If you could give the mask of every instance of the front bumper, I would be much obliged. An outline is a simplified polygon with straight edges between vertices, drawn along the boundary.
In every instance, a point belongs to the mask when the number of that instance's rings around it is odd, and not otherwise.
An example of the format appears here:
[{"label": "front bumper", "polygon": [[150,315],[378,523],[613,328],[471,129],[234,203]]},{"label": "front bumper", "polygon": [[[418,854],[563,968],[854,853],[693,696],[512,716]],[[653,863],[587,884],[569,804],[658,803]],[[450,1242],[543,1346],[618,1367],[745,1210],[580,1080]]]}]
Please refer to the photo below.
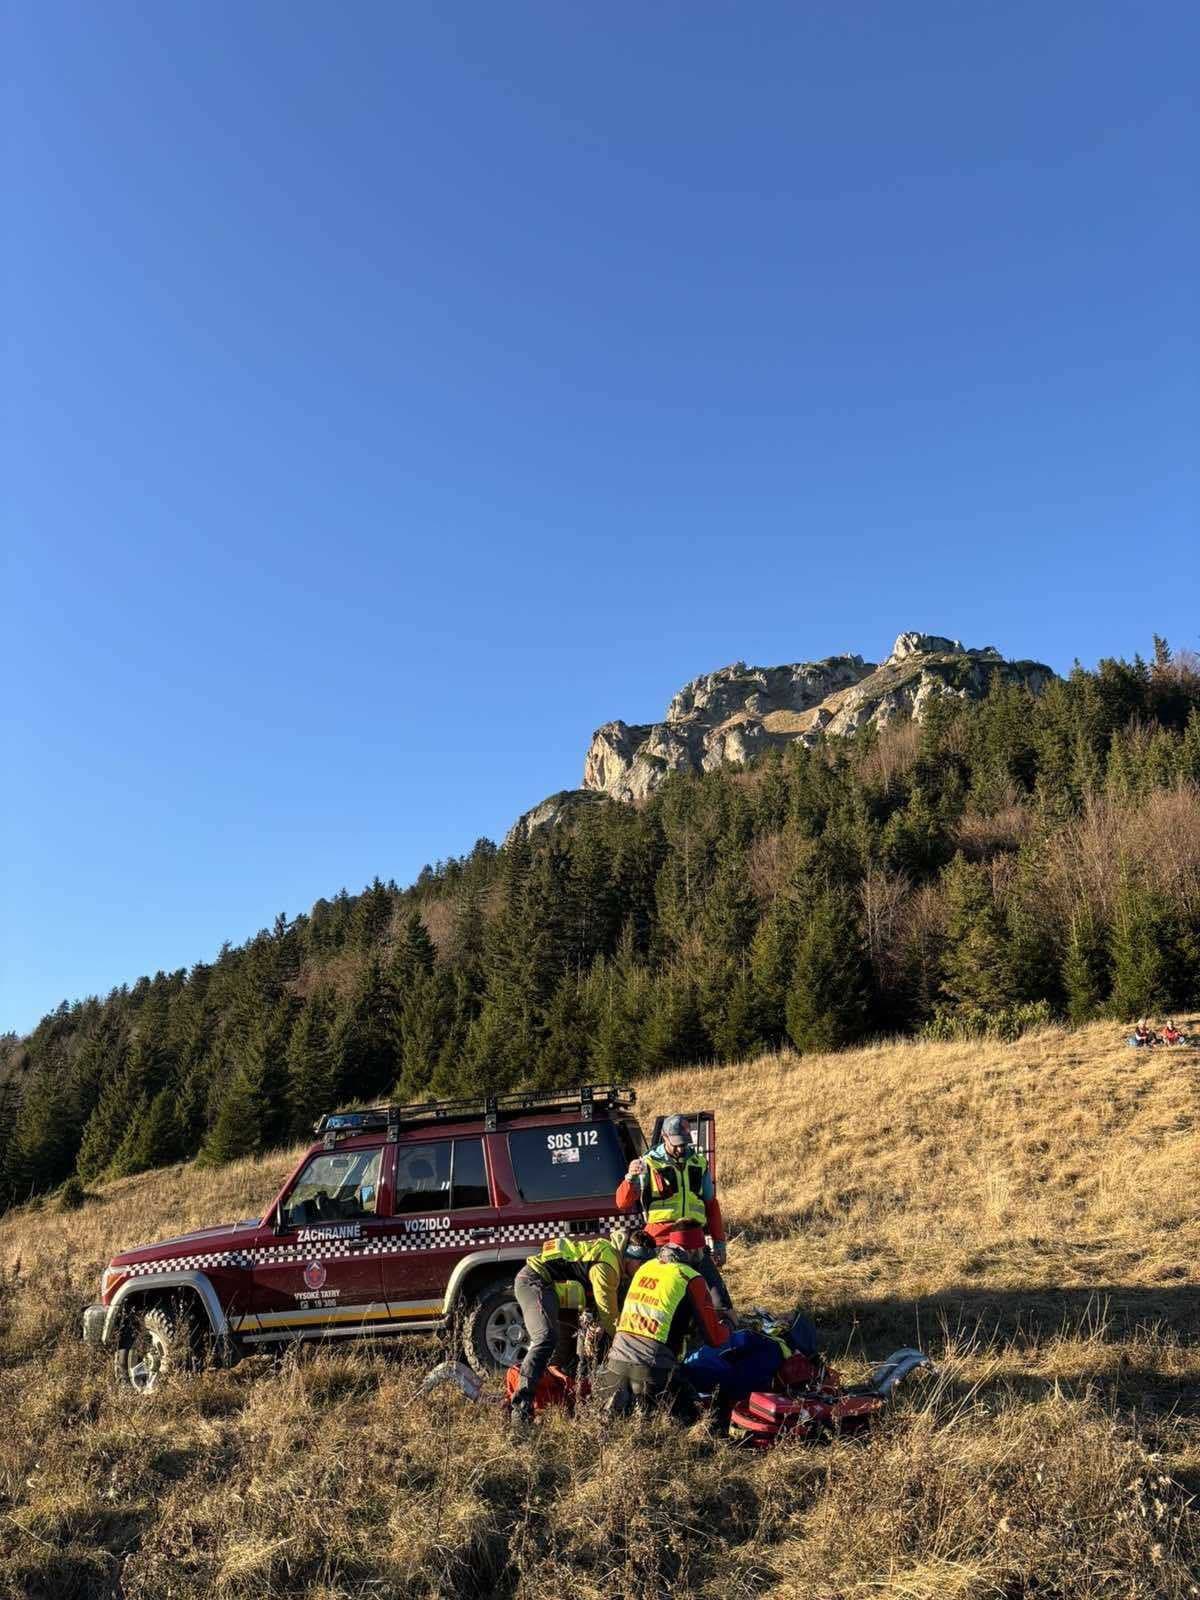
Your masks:
[{"label": "front bumper", "polygon": [[83,1340],[87,1345],[102,1346],[105,1341],[105,1331],[110,1309],[102,1304],[95,1304],[86,1308],[83,1315]]}]

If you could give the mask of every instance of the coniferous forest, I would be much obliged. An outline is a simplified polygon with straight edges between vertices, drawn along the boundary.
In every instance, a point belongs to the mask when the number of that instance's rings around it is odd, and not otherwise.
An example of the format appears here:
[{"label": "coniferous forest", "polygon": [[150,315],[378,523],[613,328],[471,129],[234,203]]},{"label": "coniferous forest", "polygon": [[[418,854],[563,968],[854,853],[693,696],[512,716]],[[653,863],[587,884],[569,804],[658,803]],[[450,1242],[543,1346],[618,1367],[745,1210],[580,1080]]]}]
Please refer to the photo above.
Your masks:
[{"label": "coniferous forest", "polygon": [[571,823],[435,864],[406,889],[377,879],[358,896],[342,892],[187,971],[160,973],[49,1013],[28,1037],[0,1039],[0,1204],[13,1204],[66,1183],[64,1204],[91,1182],[194,1156],[217,1163],[307,1136],[318,1114],[338,1104],[631,1077],[675,1064],[741,1061],[765,1049],[827,1050],[880,1033],[1014,1035],[1049,1019],[1125,1018],[1200,1004],[1200,669],[1156,638],[1153,662],[1109,660],[1053,683],[1041,699],[998,679],[983,701],[933,700],[923,720],[768,754],[753,767],[671,778],[643,807],[589,806]]}]

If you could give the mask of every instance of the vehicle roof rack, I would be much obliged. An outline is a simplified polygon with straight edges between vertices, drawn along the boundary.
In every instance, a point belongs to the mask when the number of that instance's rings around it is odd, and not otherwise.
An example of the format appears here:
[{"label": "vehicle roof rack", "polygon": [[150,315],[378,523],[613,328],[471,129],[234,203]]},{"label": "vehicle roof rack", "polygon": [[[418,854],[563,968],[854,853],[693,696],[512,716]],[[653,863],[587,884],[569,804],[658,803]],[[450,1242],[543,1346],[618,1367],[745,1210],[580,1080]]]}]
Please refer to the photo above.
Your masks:
[{"label": "vehicle roof rack", "polygon": [[533,1112],[556,1113],[578,1112],[582,1121],[590,1121],[597,1109],[625,1110],[636,1104],[636,1090],[625,1085],[601,1084],[546,1091],[517,1091],[496,1095],[450,1099],[400,1105],[388,1105],[323,1115],[314,1125],[314,1133],[324,1138],[325,1148],[333,1148],[338,1140],[373,1131],[386,1130],[389,1141],[396,1141],[402,1128],[483,1118],[486,1131],[495,1131],[501,1121]]}]

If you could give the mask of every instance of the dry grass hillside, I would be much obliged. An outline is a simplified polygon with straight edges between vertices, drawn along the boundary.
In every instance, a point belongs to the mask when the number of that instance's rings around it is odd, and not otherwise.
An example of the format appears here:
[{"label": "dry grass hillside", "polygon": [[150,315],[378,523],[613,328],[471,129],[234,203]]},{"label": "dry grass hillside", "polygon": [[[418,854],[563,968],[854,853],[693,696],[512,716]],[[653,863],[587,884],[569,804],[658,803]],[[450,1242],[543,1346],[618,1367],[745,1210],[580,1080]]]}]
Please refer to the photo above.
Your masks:
[{"label": "dry grass hillside", "polygon": [[731,1236],[729,1279],[738,1302],[810,1309],[836,1359],[856,1375],[898,1343],[921,1342],[940,1362],[940,1378],[908,1395],[869,1441],[750,1454],[669,1427],[554,1418],[528,1443],[510,1445],[498,1407],[412,1397],[435,1352],[429,1344],[355,1350],[334,1346],[177,1379],[149,1402],[116,1390],[104,1362],[79,1344],[79,1312],[113,1249],[259,1209],[289,1162],[286,1156],[203,1174],[188,1166],[115,1183],[76,1213],[24,1210],[1,1221],[0,1594],[19,1597],[484,1596],[513,1600],[658,1594],[834,1600],[1200,1596],[1200,1261],[1200,1060],[1194,1052],[1129,1052],[1109,1025],[1074,1033],[1048,1032],[1011,1045],[895,1044],[822,1058],[775,1058],[656,1080],[641,1089],[642,1112],[705,1104],[718,1110],[720,1187]]}]

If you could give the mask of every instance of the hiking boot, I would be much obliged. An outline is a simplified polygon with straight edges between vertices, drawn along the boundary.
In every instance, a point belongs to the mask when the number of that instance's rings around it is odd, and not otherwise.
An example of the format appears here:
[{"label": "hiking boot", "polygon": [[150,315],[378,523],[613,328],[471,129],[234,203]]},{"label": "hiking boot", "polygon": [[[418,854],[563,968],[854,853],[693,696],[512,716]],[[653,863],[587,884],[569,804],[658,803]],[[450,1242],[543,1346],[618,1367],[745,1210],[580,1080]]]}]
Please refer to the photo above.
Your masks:
[{"label": "hiking boot", "polygon": [[534,1419],[532,1405],[528,1397],[518,1396],[513,1399],[510,1409],[510,1433],[515,1438],[523,1438],[528,1436],[532,1430]]}]

